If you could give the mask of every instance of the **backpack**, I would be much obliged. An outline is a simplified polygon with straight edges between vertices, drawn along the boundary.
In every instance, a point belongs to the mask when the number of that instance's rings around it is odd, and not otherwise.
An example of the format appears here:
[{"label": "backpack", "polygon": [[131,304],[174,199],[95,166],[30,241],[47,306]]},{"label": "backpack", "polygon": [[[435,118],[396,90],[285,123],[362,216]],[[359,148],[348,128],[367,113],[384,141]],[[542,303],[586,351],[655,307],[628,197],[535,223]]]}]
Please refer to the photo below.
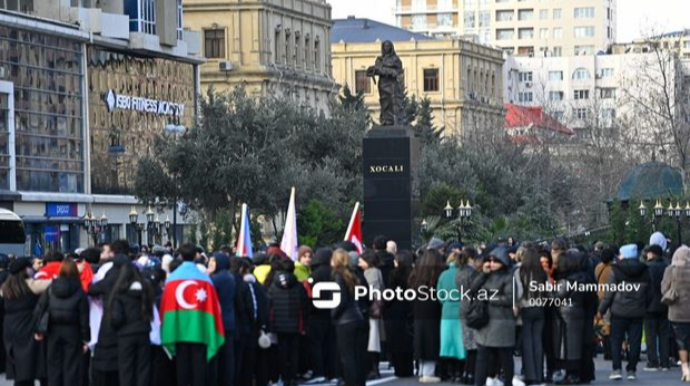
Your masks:
[{"label": "backpack", "polygon": [[489,321],[488,302],[476,299],[472,299],[468,307],[466,317],[466,323],[468,327],[478,330],[486,326]]}]

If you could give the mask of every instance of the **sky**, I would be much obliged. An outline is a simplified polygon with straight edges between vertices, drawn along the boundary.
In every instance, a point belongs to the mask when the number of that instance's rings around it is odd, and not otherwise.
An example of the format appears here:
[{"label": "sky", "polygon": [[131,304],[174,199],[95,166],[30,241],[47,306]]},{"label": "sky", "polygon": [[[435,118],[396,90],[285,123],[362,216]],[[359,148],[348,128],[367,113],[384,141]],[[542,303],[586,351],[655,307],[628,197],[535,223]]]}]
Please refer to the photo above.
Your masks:
[{"label": "sky", "polygon": [[[659,32],[667,32],[690,28],[690,18],[687,17],[690,10],[690,0],[617,0],[618,26],[618,42],[626,42],[649,34],[648,31]],[[333,9],[332,15],[333,19],[345,18],[350,15],[362,18],[368,18],[390,24],[396,24],[393,12],[396,0],[328,0]]]}]

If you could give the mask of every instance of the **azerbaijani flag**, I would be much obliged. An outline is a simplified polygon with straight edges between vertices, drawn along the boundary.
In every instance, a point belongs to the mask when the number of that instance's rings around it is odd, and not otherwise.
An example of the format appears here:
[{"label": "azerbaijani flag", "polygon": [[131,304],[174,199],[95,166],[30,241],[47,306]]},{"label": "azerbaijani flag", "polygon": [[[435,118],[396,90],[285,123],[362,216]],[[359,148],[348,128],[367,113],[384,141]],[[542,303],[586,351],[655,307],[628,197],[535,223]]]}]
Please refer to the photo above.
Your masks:
[{"label": "azerbaijani flag", "polygon": [[364,252],[363,243],[363,235],[361,225],[361,221],[360,217],[359,208],[360,204],[357,202],[353,211],[346,233],[345,237],[345,241],[349,241],[353,243],[356,248],[358,253],[361,254]]},{"label": "azerbaijani flag", "polygon": [[247,257],[252,258],[253,254],[251,237],[251,233],[249,219],[248,208],[246,204],[242,204],[242,211],[241,226],[239,235],[237,243],[236,257]]},{"label": "azerbaijani flag", "polygon": [[207,361],[212,358],[225,341],[225,335],[217,293],[208,275],[200,271],[193,262],[184,262],[167,278],[160,306],[161,322],[161,345],[167,350],[169,354],[175,356],[175,343],[198,343],[207,345]]}]

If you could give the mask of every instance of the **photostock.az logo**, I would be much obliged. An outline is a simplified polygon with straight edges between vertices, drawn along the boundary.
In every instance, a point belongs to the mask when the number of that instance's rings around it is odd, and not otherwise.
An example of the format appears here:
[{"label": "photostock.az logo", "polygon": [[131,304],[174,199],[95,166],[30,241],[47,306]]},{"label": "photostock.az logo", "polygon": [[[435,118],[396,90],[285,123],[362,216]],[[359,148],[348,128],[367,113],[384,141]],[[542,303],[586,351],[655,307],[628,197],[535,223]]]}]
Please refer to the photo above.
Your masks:
[{"label": "photostock.az logo", "polygon": [[[319,282],[313,285],[312,292],[312,301],[315,308],[320,309],[334,309],[338,307],[341,303],[341,299],[340,286],[335,282]],[[321,299],[323,293],[332,293],[332,298],[328,299]],[[313,281],[310,277],[309,281],[310,283]]]}]

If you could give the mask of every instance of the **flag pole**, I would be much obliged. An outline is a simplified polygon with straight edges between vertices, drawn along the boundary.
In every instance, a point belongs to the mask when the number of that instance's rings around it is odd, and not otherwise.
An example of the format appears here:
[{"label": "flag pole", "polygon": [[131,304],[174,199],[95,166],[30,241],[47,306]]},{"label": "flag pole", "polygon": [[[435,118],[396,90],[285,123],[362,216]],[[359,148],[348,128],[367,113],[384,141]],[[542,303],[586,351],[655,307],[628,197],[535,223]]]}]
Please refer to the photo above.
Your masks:
[{"label": "flag pole", "polygon": [[356,201],[355,207],[351,216],[345,237],[345,241],[348,241],[348,235],[349,237],[351,231],[354,224],[355,219],[358,212],[360,203]]}]

